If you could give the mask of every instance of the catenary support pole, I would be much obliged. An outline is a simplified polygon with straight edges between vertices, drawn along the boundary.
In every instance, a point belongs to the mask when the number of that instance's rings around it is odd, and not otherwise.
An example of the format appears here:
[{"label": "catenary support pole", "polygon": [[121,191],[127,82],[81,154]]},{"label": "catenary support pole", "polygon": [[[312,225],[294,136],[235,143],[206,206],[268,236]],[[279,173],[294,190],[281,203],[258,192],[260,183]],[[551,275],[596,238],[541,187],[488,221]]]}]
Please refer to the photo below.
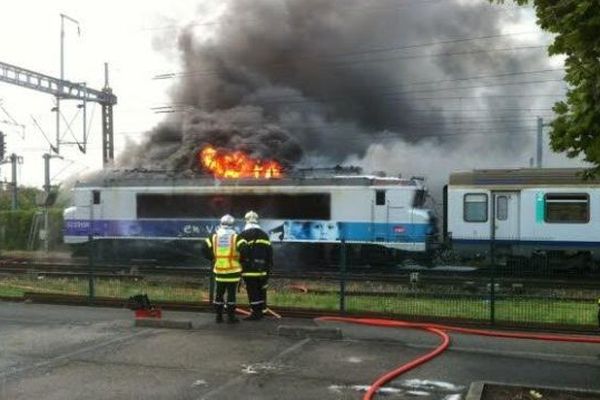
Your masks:
[{"label": "catenary support pole", "polygon": [[49,236],[48,232],[49,226],[49,221],[47,200],[49,196],[50,192],[50,154],[46,153],[43,155],[44,161],[44,172],[45,176],[44,185],[44,189],[46,197],[46,201],[44,203],[44,251],[47,252],[49,251]]},{"label": "catenary support pole", "polygon": [[88,256],[88,301],[91,305],[93,303],[95,296],[94,268],[95,247],[94,234],[94,192],[93,190],[90,197],[89,206],[89,219],[88,242],[89,253]]},{"label": "catenary support pole", "polygon": [[18,208],[18,194],[17,171],[17,162],[18,158],[16,154],[12,153],[10,157],[12,169],[12,210],[17,210]]},{"label": "catenary support pole", "polygon": [[538,168],[542,168],[543,146],[543,126],[544,128],[543,118],[539,117],[537,119],[537,138],[536,145],[537,143],[536,150],[536,167]]}]

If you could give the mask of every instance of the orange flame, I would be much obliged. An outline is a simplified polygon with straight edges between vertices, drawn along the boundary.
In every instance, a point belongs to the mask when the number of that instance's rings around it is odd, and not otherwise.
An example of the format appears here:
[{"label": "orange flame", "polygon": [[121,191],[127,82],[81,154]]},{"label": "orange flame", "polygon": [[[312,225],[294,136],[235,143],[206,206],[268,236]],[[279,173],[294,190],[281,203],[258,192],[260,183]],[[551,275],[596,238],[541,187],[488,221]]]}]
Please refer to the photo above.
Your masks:
[{"label": "orange flame", "polygon": [[282,167],[276,160],[262,160],[253,158],[241,151],[220,151],[211,146],[206,146],[199,152],[198,157],[202,167],[211,172],[217,178],[235,179],[238,178],[280,178],[282,174]]}]

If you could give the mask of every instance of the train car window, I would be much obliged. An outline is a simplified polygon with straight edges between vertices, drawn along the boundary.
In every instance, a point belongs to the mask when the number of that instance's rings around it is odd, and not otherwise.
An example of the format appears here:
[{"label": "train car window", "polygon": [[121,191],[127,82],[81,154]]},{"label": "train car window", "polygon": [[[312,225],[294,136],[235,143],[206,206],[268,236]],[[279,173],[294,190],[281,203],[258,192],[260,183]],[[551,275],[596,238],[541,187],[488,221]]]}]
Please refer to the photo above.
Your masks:
[{"label": "train car window", "polygon": [[488,198],[487,194],[464,194],[463,217],[465,222],[487,222],[488,218]]},{"label": "train car window", "polygon": [[100,204],[101,200],[101,198],[100,191],[96,190],[95,190],[93,191],[92,192],[93,200],[93,204],[98,205],[96,204]]},{"label": "train car window", "polygon": [[137,218],[219,218],[227,212],[237,218],[241,218],[249,209],[257,212],[261,218],[282,219],[330,219],[331,213],[331,201],[329,193],[307,194],[273,194],[207,195],[172,194],[137,194]]},{"label": "train car window", "polygon": [[497,207],[496,214],[497,220],[502,221],[504,221],[508,219],[508,200],[507,196],[498,196],[497,199]]},{"label": "train car window", "polygon": [[376,205],[380,206],[381,205],[385,205],[386,203],[386,191],[384,190],[376,190],[375,195],[376,193]]},{"label": "train car window", "polygon": [[547,223],[589,223],[589,195],[585,193],[549,193],[545,195],[545,214],[544,218]]}]

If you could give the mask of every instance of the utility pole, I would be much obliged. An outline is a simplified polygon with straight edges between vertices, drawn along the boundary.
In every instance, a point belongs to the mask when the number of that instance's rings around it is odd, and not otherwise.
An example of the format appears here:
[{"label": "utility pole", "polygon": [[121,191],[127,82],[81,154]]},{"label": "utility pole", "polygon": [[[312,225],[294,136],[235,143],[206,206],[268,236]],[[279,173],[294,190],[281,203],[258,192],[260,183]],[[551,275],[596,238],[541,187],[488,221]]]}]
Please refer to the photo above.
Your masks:
[{"label": "utility pole", "polygon": [[49,251],[49,231],[48,233],[49,225],[49,215],[48,210],[50,205],[48,200],[51,198],[50,167],[50,158],[63,158],[54,154],[54,156],[48,153],[43,154],[45,175],[44,186],[43,186],[45,194],[44,209],[44,251],[47,252]]},{"label": "utility pole", "polygon": [[[80,33],[80,26],[78,21],[66,15],[67,14],[60,14],[61,22],[60,45],[60,80],[64,82],[64,55],[65,49],[64,45],[65,31],[65,19],[74,23],[77,25],[78,33]],[[56,99],[56,105],[55,109],[56,113],[56,153],[59,154],[60,146],[60,120],[61,116],[60,111],[60,104],[61,98],[60,94],[63,89],[61,85],[58,89],[59,94],[57,94]]]},{"label": "utility pole", "polygon": [[1,130],[0,133],[0,160],[1,162],[4,158],[5,156],[6,144],[5,139],[5,135]]},{"label": "utility pole", "polygon": [[[102,136],[103,156],[103,166],[112,166],[114,159],[114,146],[113,123],[113,113],[111,104],[102,104],[102,116],[103,132]],[[102,91],[108,98],[112,96],[112,90],[109,85],[108,63],[105,63],[105,85]]]},{"label": "utility pole", "polygon": [[23,163],[23,158],[13,153],[7,158],[5,158],[6,143],[5,142],[5,134],[0,131],[0,165],[8,163],[11,163],[12,180],[10,184],[12,188],[12,210],[18,209],[18,194],[17,171],[17,165]]},{"label": "utility pole", "polygon": [[545,124],[542,117],[537,117],[537,129],[536,152],[536,168],[542,168],[543,148],[543,128],[549,126],[549,124]]},{"label": "utility pole", "polygon": [[12,153],[10,157],[10,160],[12,168],[12,210],[17,210],[18,208],[18,197],[17,174],[17,162],[18,158],[16,154]]}]

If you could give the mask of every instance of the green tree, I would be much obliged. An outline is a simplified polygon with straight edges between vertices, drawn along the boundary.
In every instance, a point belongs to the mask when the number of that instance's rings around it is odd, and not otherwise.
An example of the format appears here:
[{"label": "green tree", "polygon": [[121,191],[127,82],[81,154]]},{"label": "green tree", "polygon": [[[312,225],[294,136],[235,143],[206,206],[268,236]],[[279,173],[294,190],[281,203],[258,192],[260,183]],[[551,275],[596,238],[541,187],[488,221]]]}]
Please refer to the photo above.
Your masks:
[{"label": "green tree", "polygon": [[[36,208],[36,196],[43,191],[33,187],[19,187],[18,190],[18,197],[17,195],[19,210],[28,210]],[[12,206],[12,190],[0,190],[0,211],[11,210]]]},{"label": "green tree", "polygon": [[[541,28],[556,35],[552,44],[549,48],[549,55],[565,55],[566,81],[570,85],[565,101],[557,102],[553,108],[556,117],[551,124],[550,138],[553,150],[564,152],[571,158],[582,154],[585,160],[595,165],[588,171],[588,175],[600,175],[600,0],[514,0],[519,5],[531,4],[536,11],[537,21]],[[491,2],[504,3],[506,0],[490,0]]]}]

